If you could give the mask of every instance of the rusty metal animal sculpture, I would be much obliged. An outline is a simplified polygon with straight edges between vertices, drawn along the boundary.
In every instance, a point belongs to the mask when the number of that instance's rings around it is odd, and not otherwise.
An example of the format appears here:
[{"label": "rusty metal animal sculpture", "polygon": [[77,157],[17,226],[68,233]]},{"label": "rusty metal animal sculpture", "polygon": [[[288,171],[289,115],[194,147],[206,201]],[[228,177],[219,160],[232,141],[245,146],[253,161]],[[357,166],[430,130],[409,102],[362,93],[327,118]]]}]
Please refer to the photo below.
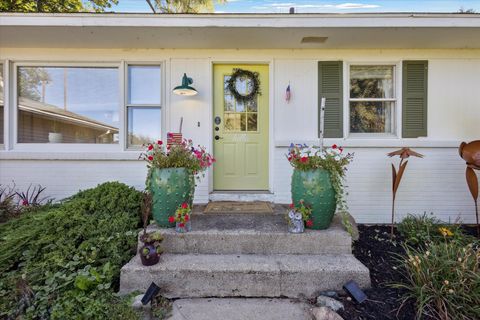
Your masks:
[{"label": "rusty metal animal sculpture", "polygon": [[478,179],[476,174],[474,170],[480,170],[480,140],[476,140],[469,143],[462,142],[459,148],[460,157],[466,161],[467,168],[466,169],[466,179],[469,189],[474,201],[475,205],[475,210],[477,226],[477,234],[480,235],[480,229],[478,207],[479,188]]},{"label": "rusty metal animal sculpture", "polygon": [[418,153],[414,151],[409,148],[403,148],[401,149],[387,154],[389,157],[398,156],[400,157],[399,169],[397,171],[393,163],[392,166],[392,194],[393,192],[392,201],[392,212],[391,233],[391,237],[393,237],[394,225],[395,209],[395,205],[396,193],[409,160],[403,161],[411,156],[420,157],[418,158],[423,158],[423,155]]}]

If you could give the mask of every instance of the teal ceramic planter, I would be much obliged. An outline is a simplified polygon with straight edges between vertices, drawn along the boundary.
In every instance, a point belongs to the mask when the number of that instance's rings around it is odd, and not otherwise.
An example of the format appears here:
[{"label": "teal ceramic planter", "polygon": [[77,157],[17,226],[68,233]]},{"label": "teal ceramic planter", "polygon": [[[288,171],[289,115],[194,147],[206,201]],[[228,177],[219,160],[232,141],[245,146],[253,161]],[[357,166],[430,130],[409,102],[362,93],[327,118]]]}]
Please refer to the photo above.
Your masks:
[{"label": "teal ceramic planter", "polygon": [[156,223],[162,227],[174,227],[175,223],[171,224],[168,220],[169,217],[174,215],[175,211],[185,202],[192,206],[195,185],[194,176],[190,171],[183,168],[167,168],[163,169],[152,169],[150,178],[148,184],[149,191],[151,192],[153,201],[152,208],[153,217]]},{"label": "teal ceramic planter", "polygon": [[328,171],[321,169],[303,171],[295,169],[292,176],[291,190],[293,202],[298,207],[302,199],[305,205],[312,209],[312,216],[313,224],[312,229],[327,229],[330,225],[336,210],[336,194],[330,180],[330,174]]}]

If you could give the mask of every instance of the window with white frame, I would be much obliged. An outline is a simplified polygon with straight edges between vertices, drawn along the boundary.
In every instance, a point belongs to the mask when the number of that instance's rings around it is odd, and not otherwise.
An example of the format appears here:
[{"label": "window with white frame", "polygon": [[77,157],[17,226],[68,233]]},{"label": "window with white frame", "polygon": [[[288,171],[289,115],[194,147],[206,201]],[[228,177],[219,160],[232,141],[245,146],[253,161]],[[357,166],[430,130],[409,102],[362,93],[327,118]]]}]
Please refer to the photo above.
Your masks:
[{"label": "window with white frame", "polygon": [[161,67],[158,65],[127,65],[126,95],[127,131],[127,147],[141,146],[143,144],[161,139]]},{"label": "window with white frame", "polygon": [[350,75],[349,84],[349,132],[353,134],[361,134],[365,133],[372,134],[395,134],[395,113],[396,101],[395,78],[395,66],[391,65],[351,65],[349,71]]},{"label": "window with white frame", "polygon": [[3,64],[0,63],[0,145],[5,143],[4,142],[4,89],[3,70]]},{"label": "window with white frame", "polygon": [[120,112],[119,72],[117,67],[42,66],[17,66],[17,143],[72,143],[95,144],[117,144],[119,140]]}]

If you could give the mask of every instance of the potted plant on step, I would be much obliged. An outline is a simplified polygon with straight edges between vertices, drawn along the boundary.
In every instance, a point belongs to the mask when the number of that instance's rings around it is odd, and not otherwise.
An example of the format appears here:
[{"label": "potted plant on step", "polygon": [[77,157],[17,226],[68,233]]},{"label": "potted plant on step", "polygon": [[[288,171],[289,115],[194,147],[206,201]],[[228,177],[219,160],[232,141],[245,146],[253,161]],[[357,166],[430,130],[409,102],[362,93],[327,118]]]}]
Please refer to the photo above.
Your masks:
[{"label": "potted plant on step", "polygon": [[174,227],[173,223],[169,222],[169,217],[173,215],[179,206],[183,203],[187,203],[191,208],[192,204],[195,186],[195,177],[200,178],[200,174],[204,172],[216,160],[208,153],[204,147],[199,146],[195,147],[191,140],[184,140],[180,143],[170,144],[166,145],[160,140],[155,143],[146,144],[146,149],[139,157],[147,162],[148,171],[146,185],[153,198],[153,217],[157,224],[162,227]]},{"label": "potted plant on step", "polygon": [[306,225],[310,228],[313,224],[313,221],[311,219],[311,209],[305,206],[303,200],[300,200],[300,205],[297,207],[292,203],[289,210],[287,215],[288,229],[289,233],[303,233]]},{"label": "potted plant on step", "polygon": [[140,240],[143,242],[143,246],[140,248],[139,252],[141,259],[143,265],[148,266],[156,265],[159,261],[160,256],[163,251],[161,247],[161,243],[163,240],[163,236],[158,232],[147,233],[142,235]]},{"label": "potted plant on step", "polygon": [[308,227],[315,229],[325,229],[329,227],[336,210],[342,211],[346,209],[344,197],[344,192],[343,181],[347,165],[353,160],[353,154],[344,154],[342,148],[334,145],[330,148],[310,147],[306,145],[294,145],[292,144],[287,155],[288,160],[294,169],[292,177],[291,188],[292,198],[294,206],[299,207],[302,200],[304,205],[311,209],[311,222]]},{"label": "potted plant on step", "polygon": [[183,233],[191,231],[191,208],[189,204],[187,203],[182,203],[182,205],[176,211],[174,216],[169,217],[169,221],[170,223],[174,223],[176,224],[175,228],[176,232],[181,233]]},{"label": "potted plant on step", "polygon": [[147,233],[147,228],[152,208],[152,196],[148,191],[144,191],[142,196],[141,209],[142,218],[143,224],[143,232],[141,236],[140,235],[140,240],[143,244],[139,251],[141,259],[143,265],[148,266],[154,265],[159,262],[159,259],[162,252],[161,243],[163,239],[162,235],[158,232]]}]

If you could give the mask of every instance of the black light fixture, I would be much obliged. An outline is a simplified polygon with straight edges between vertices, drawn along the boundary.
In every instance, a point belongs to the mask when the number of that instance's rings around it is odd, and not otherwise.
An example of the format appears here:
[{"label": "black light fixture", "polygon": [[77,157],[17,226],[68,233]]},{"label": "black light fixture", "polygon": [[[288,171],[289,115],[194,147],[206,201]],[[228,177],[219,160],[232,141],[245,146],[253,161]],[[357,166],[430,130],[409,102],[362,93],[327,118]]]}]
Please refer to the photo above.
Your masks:
[{"label": "black light fixture", "polygon": [[142,304],[145,305],[147,304],[159,293],[160,289],[153,281],[145,293],[145,294],[141,300]]},{"label": "black light fixture", "polygon": [[361,303],[368,299],[366,295],[355,281],[351,280],[346,283],[343,287],[344,290],[356,301],[360,304]]},{"label": "black light fixture", "polygon": [[186,73],[184,73],[182,80],[182,85],[178,86],[173,89],[173,93],[174,93],[178,95],[189,96],[193,96],[197,94],[198,94],[197,90],[194,88],[190,86],[193,82],[192,78],[187,77]]}]

